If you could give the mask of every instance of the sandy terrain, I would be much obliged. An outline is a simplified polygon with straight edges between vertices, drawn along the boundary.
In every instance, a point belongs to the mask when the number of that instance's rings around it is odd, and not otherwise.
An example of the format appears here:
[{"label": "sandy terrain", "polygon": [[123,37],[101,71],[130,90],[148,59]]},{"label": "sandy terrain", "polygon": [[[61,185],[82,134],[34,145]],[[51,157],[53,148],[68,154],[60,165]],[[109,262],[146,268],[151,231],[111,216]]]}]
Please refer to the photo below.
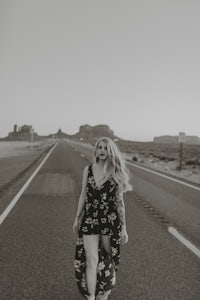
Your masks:
[{"label": "sandy terrain", "polygon": [[[166,162],[155,158],[150,158],[141,154],[130,153],[124,153],[126,159],[134,162],[132,157],[137,156],[137,163],[168,174],[193,182],[200,185],[200,166],[196,166],[195,168],[191,166],[183,166],[182,171],[176,170],[179,163],[177,160],[171,161]],[[31,145],[31,142],[19,141],[0,141],[0,159],[3,158],[13,157],[25,155],[33,154],[44,148],[49,144],[49,145],[54,141],[51,139],[47,139],[49,140],[33,142]]]},{"label": "sandy terrain", "polygon": [[0,144],[0,158],[11,157],[18,156],[31,153],[38,149],[40,149],[47,146],[49,142],[50,143],[53,141],[50,139],[48,140],[42,141],[38,141],[31,143],[32,142],[20,141],[1,141]]},{"label": "sandy terrain", "polygon": [[[183,163],[183,166],[181,171],[178,170],[179,162],[177,158],[179,154],[177,150],[180,148],[176,145],[161,145],[153,143],[143,143],[139,142],[133,143],[129,142],[128,144],[123,142],[120,146],[121,150],[125,157],[129,161],[134,162],[133,158],[138,158],[136,163],[150,168],[176,177],[200,185],[200,164],[192,165],[187,165]],[[199,147],[187,145],[187,156],[185,160],[196,157],[199,157]],[[81,145],[79,149],[83,151],[83,146],[90,149],[94,147],[90,145],[95,143],[93,140],[90,144],[84,143],[80,143],[80,141],[73,141],[78,148]],[[169,159],[165,160],[159,159],[159,157],[162,158],[162,156],[168,157]],[[157,154],[158,159],[154,156],[151,154]],[[87,151],[84,152],[87,158]],[[170,159],[173,156],[173,160]],[[183,150],[186,152],[186,149]],[[186,148],[186,146],[183,147]]]},{"label": "sandy terrain", "polygon": [[8,141],[1,141],[0,144],[0,189],[11,182],[21,173],[28,168],[35,160],[39,158],[42,153],[51,146],[53,141],[49,139],[44,141],[34,142],[31,146],[31,142],[17,141],[12,141],[14,142]]},{"label": "sandy terrain", "polygon": [[[153,158],[155,159],[145,157],[145,156],[140,155],[139,154],[137,163],[141,165],[149,167],[155,170],[157,170],[177,177],[198,184],[200,184],[200,166],[194,168],[191,166],[183,166],[182,170],[181,171],[177,170],[177,166],[179,166],[179,162],[177,160],[173,161],[167,161],[169,162],[162,161],[158,159]],[[136,155],[134,154],[128,153],[124,153],[126,159],[132,162],[134,162],[132,157]]]}]

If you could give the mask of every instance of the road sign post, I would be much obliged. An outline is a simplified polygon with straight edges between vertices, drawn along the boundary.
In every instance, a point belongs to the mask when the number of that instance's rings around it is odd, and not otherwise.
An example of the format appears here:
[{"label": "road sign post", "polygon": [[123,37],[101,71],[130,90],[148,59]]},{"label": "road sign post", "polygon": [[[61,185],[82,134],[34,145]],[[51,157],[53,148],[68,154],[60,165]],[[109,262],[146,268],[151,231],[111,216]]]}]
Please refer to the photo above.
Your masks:
[{"label": "road sign post", "polygon": [[180,158],[178,170],[179,168],[180,172],[182,168],[182,164],[183,150],[183,143],[185,140],[185,134],[184,132],[180,132],[179,135],[178,139],[180,146],[180,156],[179,154]]},{"label": "road sign post", "polygon": [[30,129],[31,139],[31,149],[33,149],[33,141],[34,133],[34,129],[32,128]]}]

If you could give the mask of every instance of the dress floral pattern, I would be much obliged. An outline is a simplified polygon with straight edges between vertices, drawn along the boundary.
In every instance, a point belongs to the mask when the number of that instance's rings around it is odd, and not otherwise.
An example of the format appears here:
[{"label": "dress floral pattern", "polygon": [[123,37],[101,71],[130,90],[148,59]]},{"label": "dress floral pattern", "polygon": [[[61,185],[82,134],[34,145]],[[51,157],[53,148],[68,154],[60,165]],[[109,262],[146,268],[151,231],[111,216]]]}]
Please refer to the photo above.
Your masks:
[{"label": "dress floral pattern", "polygon": [[99,259],[97,269],[97,278],[96,295],[103,294],[114,287],[116,282],[116,272],[119,268],[120,254],[120,239],[121,225],[118,216],[115,201],[117,185],[112,178],[108,178],[101,186],[97,186],[95,180],[91,165],[89,165],[86,192],[86,199],[83,217],[76,243],[74,266],[76,279],[79,290],[84,297],[87,297],[88,293],[85,274],[86,268],[86,260],[85,251],[83,243],[83,234],[90,235],[94,234],[109,235],[111,246],[111,255],[108,254],[101,245],[101,238],[100,240],[98,253]]}]

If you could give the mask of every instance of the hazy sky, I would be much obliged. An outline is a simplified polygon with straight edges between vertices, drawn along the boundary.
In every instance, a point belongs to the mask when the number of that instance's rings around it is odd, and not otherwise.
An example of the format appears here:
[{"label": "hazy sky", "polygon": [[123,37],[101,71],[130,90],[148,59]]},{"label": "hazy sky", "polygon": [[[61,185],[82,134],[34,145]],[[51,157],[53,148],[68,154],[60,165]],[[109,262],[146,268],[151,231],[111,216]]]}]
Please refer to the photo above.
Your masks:
[{"label": "hazy sky", "polygon": [[21,125],[25,124],[32,125],[37,133],[43,135],[56,132],[60,128],[65,132],[71,134],[78,132],[80,125],[88,124],[93,126],[99,124],[107,124],[120,137],[131,140],[150,141],[156,136],[165,134],[176,135],[182,130],[186,135],[200,135],[200,1],[196,0],[100,0],[53,0],[0,0],[0,99],[1,103],[0,116],[0,137],[5,137],[15,124]]}]

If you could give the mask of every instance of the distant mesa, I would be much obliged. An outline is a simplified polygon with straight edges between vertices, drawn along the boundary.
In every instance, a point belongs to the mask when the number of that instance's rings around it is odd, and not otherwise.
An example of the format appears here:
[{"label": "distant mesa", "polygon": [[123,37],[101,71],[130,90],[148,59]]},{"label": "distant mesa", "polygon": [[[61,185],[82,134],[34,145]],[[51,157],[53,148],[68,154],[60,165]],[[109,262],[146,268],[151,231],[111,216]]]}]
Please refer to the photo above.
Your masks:
[{"label": "distant mesa", "polygon": [[32,127],[32,125],[24,125],[20,127],[19,126],[15,124],[14,126],[14,130],[8,134],[8,135],[4,140],[14,141],[21,140],[26,141],[30,141],[33,135],[33,140],[40,140],[48,138],[68,138],[71,136],[67,134],[61,131],[63,130],[59,129],[57,133],[51,134],[47,136],[42,136],[37,134]]},{"label": "distant mesa", "polygon": [[13,131],[9,133],[5,140],[13,141],[20,140],[26,141],[30,141],[33,136],[34,141],[35,140],[38,140],[39,138],[38,134],[35,132],[34,131],[31,125],[24,125],[20,127],[19,126],[15,124],[14,127]]},{"label": "distant mesa", "polygon": [[46,138],[69,138],[81,140],[94,140],[102,136],[111,137],[109,138],[115,139],[119,139],[109,127],[108,125],[102,125],[102,124],[94,126],[91,126],[87,124],[79,127],[79,132],[76,133],[71,135],[64,132],[60,128],[56,133],[50,134],[47,136],[41,136],[36,133],[33,129],[31,125],[24,125],[20,127],[19,126],[15,124],[12,132],[9,133],[7,137],[4,138],[4,140],[15,141],[17,140],[30,141],[32,135],[34,140],[38,140]]},{"label": "distant mesa", "polygon": [[[33,139],[34,141],[49,138],[56,138],[60,139],[65,138],[79,140],[87,142],[93,143],[99,138],[103,136],[109,137],[117,141],[125,141],[115,135],[113,130],[111,130],[109,126],[105,124],[101,124],[93,126],[87,124],[79,126],[79,131],[76,133],[71,135],[64,132],[59,128],[57,132],[44,136],[38,135],[33,129],[32,125],[27,125],[19,126],[15,124],[12,132],[9,132],[8,136],[0,140],[17,141],[30,141]],[[179,136],[164,135],[162,136],[154,137],[153,142],[156,143],[176,144],[179,143]],[[200,145],[200,138],[197,136],[185,136],[184,144]]]},{"label": "distant mesa", "polygon": [[70,135],[63,132],[62,131],[60,128],[57,132],[57,133],[52,134],[48,135],[48,137],[53,138],[70,138]]},{"label": "distant mesa", "polygon": [[101,125],[91,126],[87,124],[79,127],[79,132],[78,132],[75,134],[70,135],[63,132],[62,131],[60,128],[57,133],[49,135],[49,137],[64,138],[70,138],[83,141],[90,140],[94,139],[95,140],[100,137],[104,136],[109,137],[113,139],[117,138],[114,134],[113,130],[110,129],[108,125]]},{"label": "distant mesa", "polygon": [[113,130],[110,129],[108,125],[97,125],[92,127],[92,126],[86,124],[81,126],[80,125],[79,132],[74,135],[73,136],[73,137],[78,138],[87,139],[98,138],[104,136],[112,138],[112,139],[117,138],[114,134]]},{"label": "distant mesa", "polygon": [[[179,143],[179,136],[172,136],[168,135],[164,135],[162,136],[156,137],[155,136],[153,141],[156,143]],[[185,140],[184,143],[187,144],[200,144],[200,138],[197,136],[185,136]]]}]

